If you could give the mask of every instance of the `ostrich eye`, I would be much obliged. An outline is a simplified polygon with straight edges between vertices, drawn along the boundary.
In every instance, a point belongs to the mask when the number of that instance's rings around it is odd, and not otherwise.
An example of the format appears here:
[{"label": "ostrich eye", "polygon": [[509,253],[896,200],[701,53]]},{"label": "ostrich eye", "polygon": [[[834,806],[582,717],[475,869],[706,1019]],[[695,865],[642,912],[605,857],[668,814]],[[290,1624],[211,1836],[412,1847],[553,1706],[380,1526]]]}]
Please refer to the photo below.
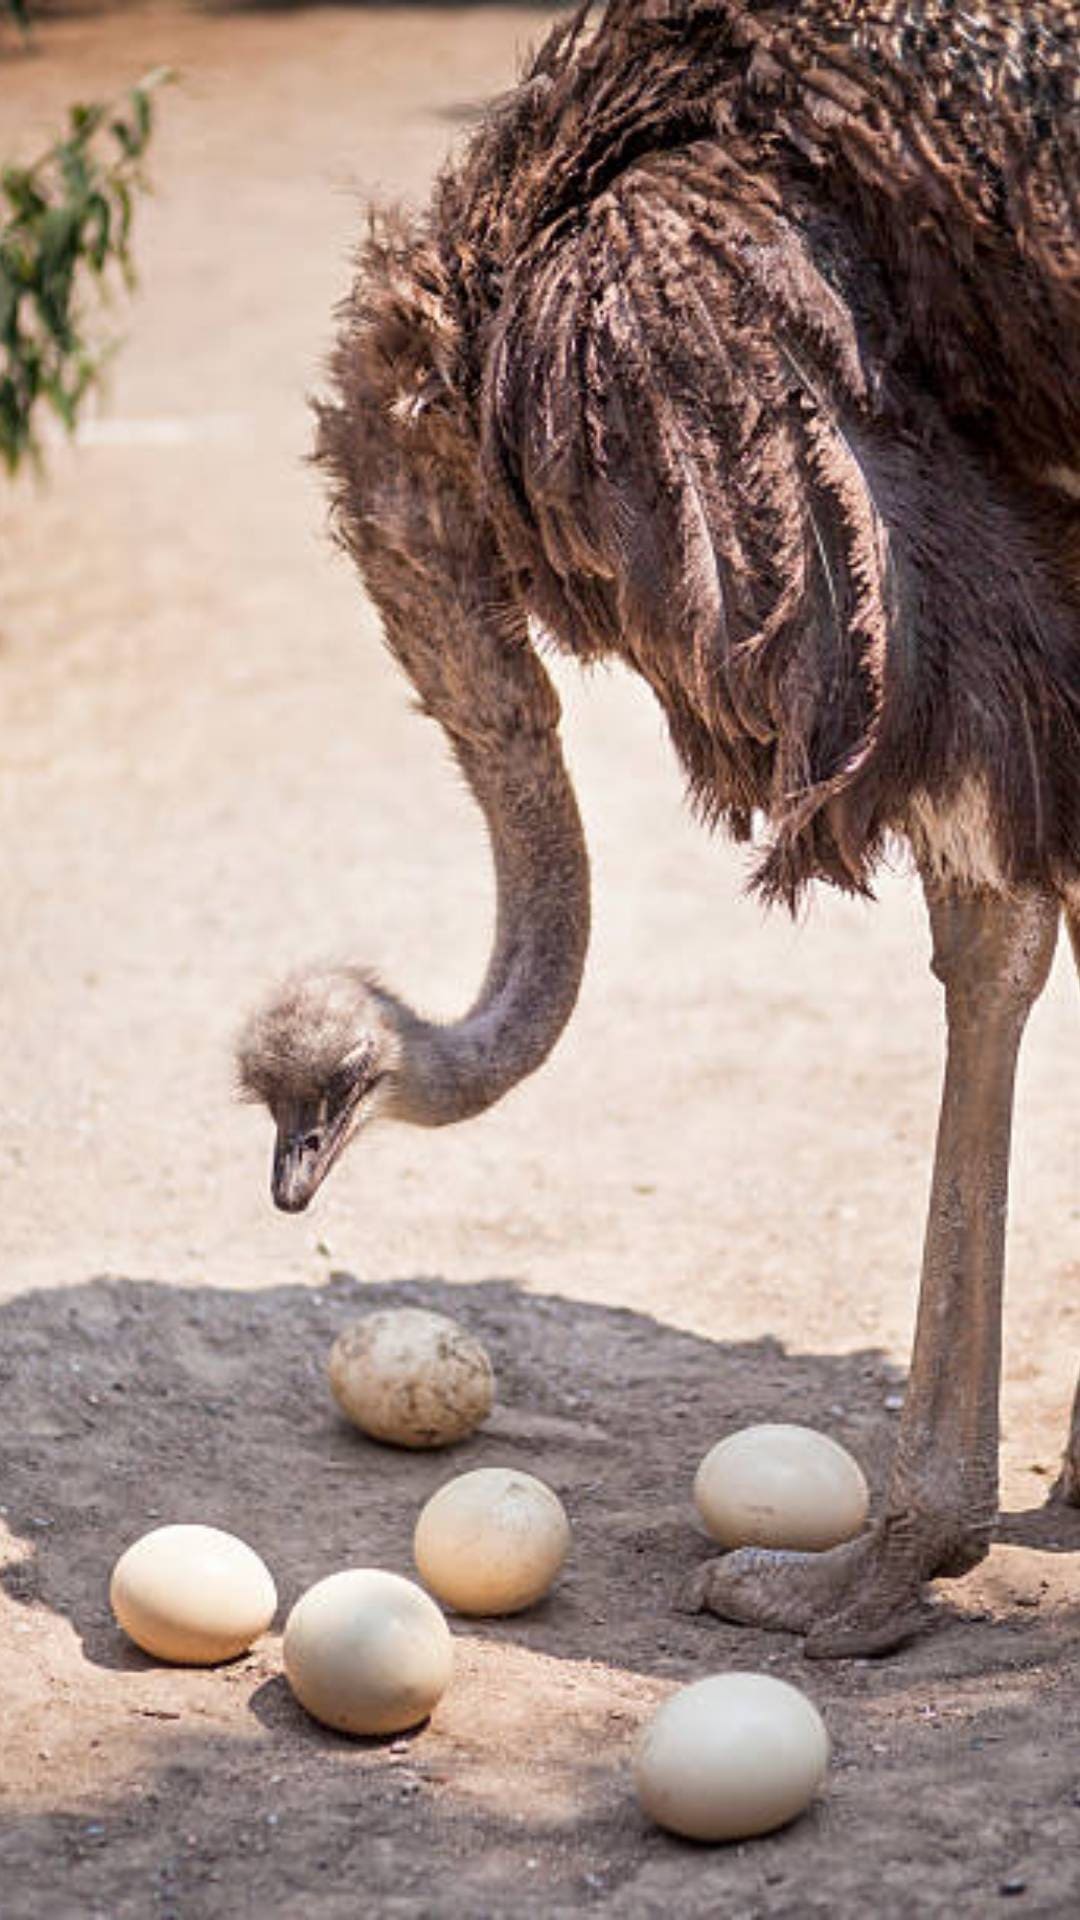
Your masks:
[{"label": "ostrich eye", "polygon": [[342,1105],[352,1092],[358,1078],[357,1066],[355,1064],[336,1069],[326,1086],[325,1101],[326,1107],[332,1110]]}]

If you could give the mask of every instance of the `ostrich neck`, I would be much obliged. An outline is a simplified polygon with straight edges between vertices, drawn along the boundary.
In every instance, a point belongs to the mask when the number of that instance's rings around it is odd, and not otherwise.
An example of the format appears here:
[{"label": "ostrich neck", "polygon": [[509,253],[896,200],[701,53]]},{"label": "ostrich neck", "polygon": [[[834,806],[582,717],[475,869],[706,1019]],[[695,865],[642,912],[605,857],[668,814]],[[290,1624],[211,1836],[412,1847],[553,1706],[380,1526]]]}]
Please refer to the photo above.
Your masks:
[{"label": "ostrich neck", "polygon": [[[492,952],[479,996],[461,1020],[444,1026],[424,1020],[398,1000],[391,1007],[402,1039],[402,1056],[389,1109],[396,1118],[435,1127],[473,1116],[488,1107],[544,1061],[567,1023],[578,994],[589,934],[589,874],[581,823],[556,732],[558,704],[551,685],[526,640],[508,652],[500,645],[495,681],[487,681],[478,727],[476,679],[469,686],[469,734],[459,728],[459,700],[424,689],[426,710],[441,720],[467,781],[484,814],[492,850],[496,885],[496,914]],[[473,664],[480,651],[474,634]]]}]

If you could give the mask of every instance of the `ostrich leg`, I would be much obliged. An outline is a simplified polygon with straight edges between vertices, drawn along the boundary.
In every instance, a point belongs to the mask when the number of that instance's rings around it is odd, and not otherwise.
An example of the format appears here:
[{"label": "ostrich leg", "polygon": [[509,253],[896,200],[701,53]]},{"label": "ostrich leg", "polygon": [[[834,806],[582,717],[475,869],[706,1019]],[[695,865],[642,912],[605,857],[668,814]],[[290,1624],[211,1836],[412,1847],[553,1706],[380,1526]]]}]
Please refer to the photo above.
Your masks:
[{"label": "ostrich leg", "polygon": [[1001,1296],[1011,1120],[1016,1061],[1026,1018],[1047,977],[1055,943],[1059,909],[1055,898],[1035,890],[1012,896],[925,884],[933,938],[933,970],[945,987],[948,1047],[912,1365],[884,1513],[867,1535],[821,1554],[774,1553],[748,1547],[705,1565],[694,1575],[681,1604],[744,1622],[806,1632],[808,1654],[828,1657],[888,1650],[909,1634],[923,1616],[921,1589],[927,1578],[965,1573],[985,1555],[996,1519]]},{"label": "ostrich leg", "polygon": [[[1080,1506],[1080,1382],[1078,1382],[1073,1404],[1070,1431],[1065,1453],[1060,1481],[1057,1490],[1062,1498],[1071,1505]],[[1077,969],[1080,975],[1080,887],[1066,895],[1065,915]]]},{"label": "ostrich leg", "polygon": [[1078,1382],[1073,1404],[1069,1436],[1064,1457],[1060,1479],[1055,1494],[1070,1505],[1080,1507],[1080,1382]]}]

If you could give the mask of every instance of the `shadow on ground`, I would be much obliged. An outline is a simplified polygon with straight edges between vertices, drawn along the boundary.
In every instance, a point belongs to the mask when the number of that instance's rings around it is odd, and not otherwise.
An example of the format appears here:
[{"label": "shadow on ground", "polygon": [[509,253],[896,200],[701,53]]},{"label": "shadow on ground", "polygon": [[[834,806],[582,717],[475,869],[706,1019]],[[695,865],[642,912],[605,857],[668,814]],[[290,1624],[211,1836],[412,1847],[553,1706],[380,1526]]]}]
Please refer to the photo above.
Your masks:
[{"label": "shadow on ground", "polygon": [[[706,1547],[693,1522],[688,1489],[698,1457],[722,1431],[760,1419],[824,1425],[852,1446],[879,1488],[895,1428],[896,1375],[879,1352],[791,1356],[774,1340],[718,1345],[631,1312],[527,1293],[505,1279],[450,1286],[433,1279],[372,1286],[340,1274],[321,1287],[234,1292],[101,1277],[73,1290],[28,1293],[0,1308],[0,1384],[6,1432],[3,1503],[17,1555],[1,1576],[19,1618],[70,1621],[89,1666],[65,1656],[49,1677],[53,1641],[31,1640],[62,1714],[81,1717],[84,1789],[21,1808],[10,1780],[0,1842],[4,1920],[36,1920],[68,1912],[127,1920],[209,1920],[221,1914],[557,1919],[593,1909],[636,1916],[980,1915],[1007,1892],[1031,1894],[1028,1911],[1072,1913],[1080,1855],[1080,1780],[1069,1754],[1079,1699],[1069,1672],[1077,1612],[951,1622],[893,1662],[805,1667],[796,1641],[673,1614],[670,1596]],[[272,1641],[212,1674],[160,1668],[127,1645],[108,1615],[107,1573],[125,1544],[158,1521],[196,1519],[234,1529],[263,1553],[278,1580],[282,1614],[309,1582],[344,1564],[377,1563],[409,1572],[411,1527],[423,1498],[453,1472],[496,1461],[521,1463],[557,1487],[574,1518],[574,1557],[547,1603],[510,1621],[456,1622],[457,1677],[429,1727],[399,1741],[349,1741],[311,1723],[288,1693]],[[703,1851],[660,1834],[641,1818],[629,1782],[635,1731],[668,1684],[727,1666],[766,1667],[803,1685],[823,1706],[835,1746],[827,1800],[793,1828],[755,1845]],[[340,1420],[325,1388],[325,1357],[338,1330],[361,1313],[396,1303],[448,1310],[488,1345],[501,1397],[489,1427],[447,1454],[410,1454],[373,1445]]]},{"label": "shadow on ground", "polygon": [[[411,1571],[410,1542],[416,1514],[431,1490],[464,1468],[499,1462],[521,1464],[556,1486],[573,1517],[576,1553],[555,1597],[511,1624],[514,1640],[553,1654],[566,1650],[653,1670],[692,1629],[668,1614],[668,1601],[682,1575],[707,1549],[693,1519],[689,1490],[699,1457],[724,1431],[761,1419],[817,1421],[848,1442],[878,1481],[896,1422],[883,1403],[896,1392],[895,1373],[875,1349],[844,1356],[788,1355],[776,1340],[719,1345],[632,1312],[524,1292],[507,1280],[457,1286],[423,1279],[371,1287],[339,1273],[322,1287],[236,1292],[101,1277],[75,1289],[29,1293],[0,1308],[0,1381],[8,1439],[4,1497],[8,1529],[26,1543],[26,1554],[0,1576],[11,1597],[51,1608],[74,1623],[90,1660],[108,1666],[141,1664],[112,1623],[105,1594],[109,1568],[128,1541],[162,1521],[196,1520],[238,1531],[260,1551],[277,1577],[283,1609],[315,1578],[343,1564],[379,1564]],[[326,1359],[336,1332],[365,1311],[410,1303],[449,1312],[484,1340],[495,1364],[500,1402],[486,1429],[449,1452],[413,1454],[371,1443],[340,1418],[326,1388]]]}]

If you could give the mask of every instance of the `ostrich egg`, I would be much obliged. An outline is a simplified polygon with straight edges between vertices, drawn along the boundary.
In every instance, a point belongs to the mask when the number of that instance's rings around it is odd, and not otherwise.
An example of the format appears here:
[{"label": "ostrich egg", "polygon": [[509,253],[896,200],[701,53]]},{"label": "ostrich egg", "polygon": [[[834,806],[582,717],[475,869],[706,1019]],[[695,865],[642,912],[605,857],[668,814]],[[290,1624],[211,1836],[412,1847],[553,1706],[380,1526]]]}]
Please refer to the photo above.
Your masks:
[{"label": "ostrich egg", "polygon": [[449,1684],[453,1663],[453,1639],[436,1603],[414,1583],[394,1573],[371,1568],[342,1570],[315,1583],[294,1605],[286,1623],[283,1646],[285,1673],[294,1695],[313,1717],[338,1731],[376,1736],[412,1728],[427,1717]]},{"label": "ostrich egg", "polygon": [[493,1467],[475,1470],[451,1481],[432,1496],[421,1512],[414,1535],[414,1558],[422,1579],[441,1601],[463,1614],[492,1615],[515,1613],[538,1601],[552,1585],[568,1554],[571,1536],[567,1515],[557,1495],[538,1478],[515,1469]]},{"label": "ostrich egg", "polygon": [[330,1389],[343,1413],[372,1438],[412,1449],[433,1449],[448,1445],[470,1434],[489,1414],[494,1400],[494,1375],[484,1346],[447,1316],[412,1307],[377,1311],[345,1329],[334,1343],[329,1360]]},{"label": "ostrich egg", "polygon": [[766,1424],[746,1428],[723,1439],[702,1459],[694,1483],[694,1502],[709,1533],[726,1549],[747,1545],[813,1551],[826,1549],[854,1537],[864,1526],[870,1501],[867,1483],[859,1465],[841,1445],[823,1433],[796,1425]]},{"label": "ostrich egg", "polygon": [[816,1707],[795,1687],[771,1676],[734,1672],[709,1677],[679,1690],[660,1707],[640,1736],[634,1762],[634,1775],[639,1801],[653,1820],[676,1834],[703,1841],[739,1840],[763,1834],[790,1821],[808,1805],[825,1776],[829,1754],[828,1734]]},{"label": "ostrich egg", "polygon": [[278,1602],[274,1582],[263,1560],[238,1537],[211,1526],[177,1524],[154,1529],[132,1544],[117,1561],[110,1582],[110,1603],[119,1625],[145,1652],[172,1663],[200,1665],[229,1660],[247,1649],[270,1624]]}]

